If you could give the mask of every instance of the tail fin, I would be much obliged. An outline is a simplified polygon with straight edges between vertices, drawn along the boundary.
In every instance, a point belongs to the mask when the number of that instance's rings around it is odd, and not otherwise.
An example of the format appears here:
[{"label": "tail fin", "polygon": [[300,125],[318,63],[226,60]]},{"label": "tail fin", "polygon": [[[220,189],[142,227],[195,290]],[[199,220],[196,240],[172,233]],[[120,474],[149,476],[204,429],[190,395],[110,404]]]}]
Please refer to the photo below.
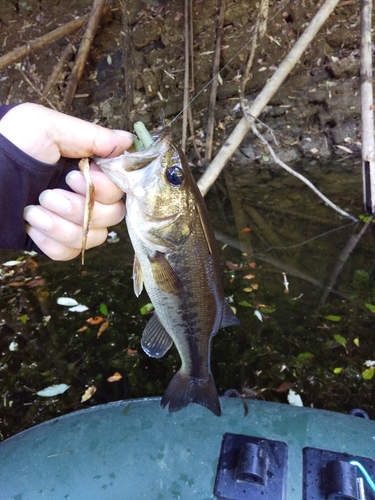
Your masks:
[{"label": "tail fin", "polygon": [[169,404],[169,411],[172,412],[178,411],[192,402],[200,404],[206,407],[213,412],[216,416],[221,416],[221,409],[214,380],[211,373],[208,373],[205,379],[191,377],[180,370],[174,376],[167,388],[161,400],[161,405],[163,408]]}]

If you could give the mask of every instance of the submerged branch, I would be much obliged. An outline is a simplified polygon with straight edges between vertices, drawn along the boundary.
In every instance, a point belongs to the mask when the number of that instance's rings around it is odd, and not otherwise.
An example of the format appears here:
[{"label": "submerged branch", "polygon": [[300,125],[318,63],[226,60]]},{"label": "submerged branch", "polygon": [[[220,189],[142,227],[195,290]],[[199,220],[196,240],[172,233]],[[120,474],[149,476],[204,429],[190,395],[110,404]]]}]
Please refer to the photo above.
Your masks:
[{"label": "submerged branch", "polygon": [[339,256],[336,264],[332,272],[328,281],[321,299],[321,304],[323,304],[332,290],[332,288],[336,282],[339,275],[350,255],[366,231],[373,220],[372,215],[358,234],[351,234],[345,246]]}]

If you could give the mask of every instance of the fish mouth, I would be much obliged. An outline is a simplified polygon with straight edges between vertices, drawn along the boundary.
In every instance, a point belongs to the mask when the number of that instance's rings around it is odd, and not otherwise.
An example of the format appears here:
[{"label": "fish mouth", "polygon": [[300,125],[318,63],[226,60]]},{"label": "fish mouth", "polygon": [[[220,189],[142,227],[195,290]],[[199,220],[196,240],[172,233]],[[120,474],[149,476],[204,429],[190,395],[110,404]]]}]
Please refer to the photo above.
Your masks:
[{"label": "fish mouth", "polygon": [[157,160],[159,157],[164,155],[170,148],[170,144],[172,139],[171,134],[170,128],[166,127],[159,133],[153,134],[152,137],[153,141],[149,147],[140,152],[128,153],[125,152],[126,156],[131,157],[131,161],[129,163],[125,168],[126,172],[130,172],[142,169],[148,165],[153,161]]}]

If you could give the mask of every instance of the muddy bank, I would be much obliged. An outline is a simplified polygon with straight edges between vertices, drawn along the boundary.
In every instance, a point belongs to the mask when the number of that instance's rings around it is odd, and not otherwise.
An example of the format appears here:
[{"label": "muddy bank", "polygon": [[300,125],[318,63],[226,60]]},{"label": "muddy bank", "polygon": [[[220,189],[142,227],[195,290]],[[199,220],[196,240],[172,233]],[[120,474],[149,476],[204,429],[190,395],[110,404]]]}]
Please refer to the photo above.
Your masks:
[{"label": "muddy bank", "polygon": [[[106,8],[72,107],[65,110],[62,105],[63,93],[73,62],[68,60],[47,99],[57,108],[110,127],[129,127],[140,118],[150,128],[159,127],[163,118],[167,123],[182,110],[185,59],[184,52],[184,0],[164,1],[125,2],[126,3],[126,9],[121,2],[112,1]],[[351,2],[341,2],[286,81],[259,117],[272,131],[277,141],[274,147],[281,159],[288,162],[303,157],[325,159],[335,155],[348,155],[343,146],[357,153],[360,145],[359,128],[359,7]],[[250,49],[250,42],[257,14],[256,2],[228,0],[226,8],[220,66],[224,68],[217,96],[215,142],[216,148],[224,141],[242,115],[239,105],[239,88]],[[253,100],[319,8],[316,1],[290,1],[276,16],[283,2],[271,1],[267,32],[257,47],[251,77],[246,87],[246,100]],[[0,44],[3,54],[87,12],[92,4],[89,0],[66,1],[26,0],[1,6]],[[199,149],[204,150],[209,88],[204,88],[211,78],[219,6],[219,0],[193,1],[194,59],[194,85],[190,93],[191,97],[202,91],[192,104],[195,142]],[[49,103],[39,95],[69,40],[73,41],[77,50],[79,43],[73,35],[59,40],[1,72],[0,103],[27,101]],[[240,163],[268,162],[268,154],[250,133],[235,156]],[[172,124],[175,137],[181,138],[181,118]],[[263,127],[262,132],[272,142],[272,133]],[[188,145],[192,150],[192,136]]]}]

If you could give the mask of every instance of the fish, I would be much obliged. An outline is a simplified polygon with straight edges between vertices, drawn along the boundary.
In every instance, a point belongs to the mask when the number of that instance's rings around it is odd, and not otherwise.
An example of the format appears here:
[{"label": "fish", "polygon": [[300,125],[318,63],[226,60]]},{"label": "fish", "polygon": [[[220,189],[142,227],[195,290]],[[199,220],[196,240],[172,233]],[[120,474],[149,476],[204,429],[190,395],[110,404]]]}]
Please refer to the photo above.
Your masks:
[{"label": "fish", "polygon": [[161,133],[154,135],[152,144],[144,151],[132,153],[127,152],[115,158],[94,158],[95,163],[110,179],[126,193],[126,224],[134,250],[133,280],[135,296],[139,296],[144,286],[154,307],[154,313],[144,329],[141,341],[142,348],[151,357],[162,358],[174,343],[181,358],[181,366],[170,382],[161,399],[161,406],[172,412],[178,411],[192,402],[202,405],[210,410],[217,416],[221,416],[221,408],[210,365],[212,339],[220,328],[240,324],[224,295],[222,270],[219,251],[204,200],[192,174],[186,158],[180,147],[173,139],[170,129],[165,128]]}]

